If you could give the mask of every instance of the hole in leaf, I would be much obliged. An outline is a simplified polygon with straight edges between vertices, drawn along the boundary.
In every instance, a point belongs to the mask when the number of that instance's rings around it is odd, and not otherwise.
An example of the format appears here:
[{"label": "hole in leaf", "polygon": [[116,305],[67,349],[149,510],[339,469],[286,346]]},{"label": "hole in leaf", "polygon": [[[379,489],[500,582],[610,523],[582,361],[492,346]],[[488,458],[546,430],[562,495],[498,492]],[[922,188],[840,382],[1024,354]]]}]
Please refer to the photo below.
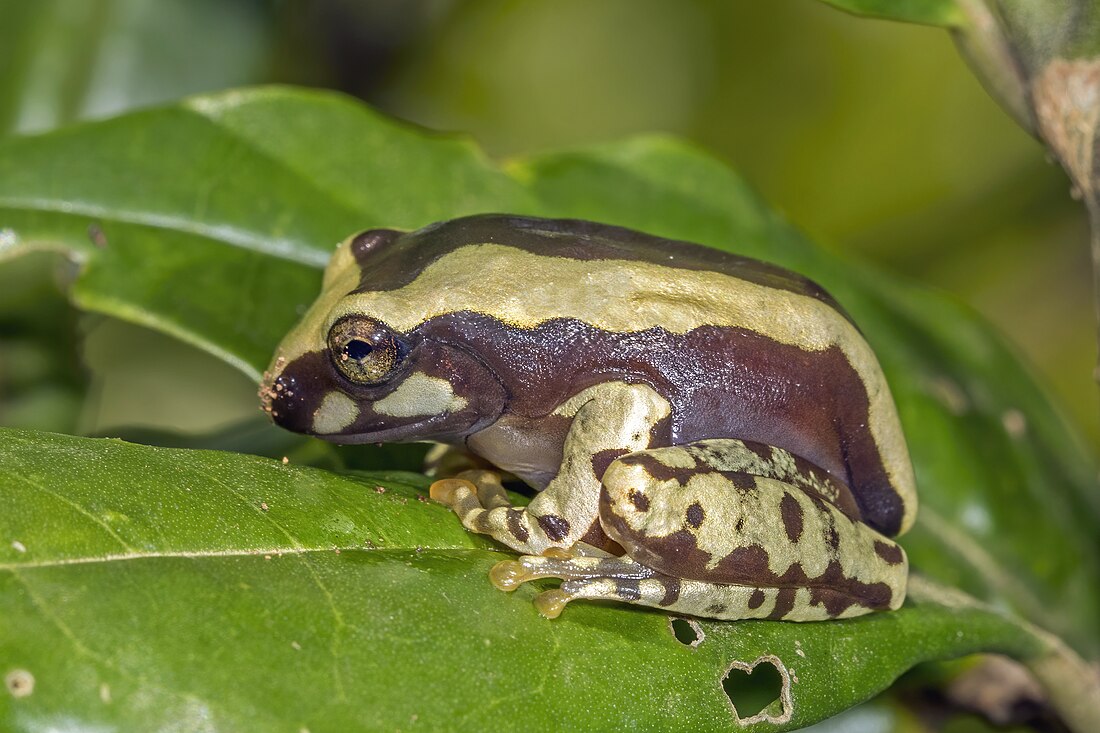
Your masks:
[{"label": "hole in leaf", "polygon": [[674,636],[680,643],[693,647],[697,647],[703,640],[705,636],[699,624],[695,621],[683,618],[674,617],[670,619],[670,624],[671,630]]},{"label": "hole in leaf", "polygon": [[765,657],[759,659],[751,666],[736,661],[730,668],[722,680],[722,688],[733,706],[735,715],[742,724],[766,719],[778,722],[780,721],[765,711],[783,696],[785,705],[780,718],[789,718],[790,713],[783,687],[788,683],[785,676],[779,669],[774,658]]}]

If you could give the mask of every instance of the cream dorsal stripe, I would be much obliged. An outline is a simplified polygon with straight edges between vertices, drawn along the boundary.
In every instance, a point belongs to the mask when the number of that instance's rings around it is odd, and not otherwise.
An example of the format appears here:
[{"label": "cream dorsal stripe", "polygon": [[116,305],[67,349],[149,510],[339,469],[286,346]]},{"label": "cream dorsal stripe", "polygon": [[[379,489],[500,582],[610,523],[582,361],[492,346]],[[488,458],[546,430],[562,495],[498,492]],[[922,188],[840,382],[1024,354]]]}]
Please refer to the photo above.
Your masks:
[{"label": "cream dorsal stripe", "polygon": [[[704,325],[741,327],[814,352],[854,341],[874,363],[874,358],[856,330],[839,312],[817,298],[744,280],[718,272],[688,269],[630,260],[584,260],[541,255],[499,244],[486,243],[461,246],[430,263],[410,284],[392,290],[352,293],[329,316],[330,324],[346,314],[369,315],[404,333],[434,317],[462,311],[479,312],[520,328],[533,328],[551,319],[572,318],[608,331],[629,332],[658,327],[673,333],[684,333]],[[850,359],[859,371],[859,360]]]}]

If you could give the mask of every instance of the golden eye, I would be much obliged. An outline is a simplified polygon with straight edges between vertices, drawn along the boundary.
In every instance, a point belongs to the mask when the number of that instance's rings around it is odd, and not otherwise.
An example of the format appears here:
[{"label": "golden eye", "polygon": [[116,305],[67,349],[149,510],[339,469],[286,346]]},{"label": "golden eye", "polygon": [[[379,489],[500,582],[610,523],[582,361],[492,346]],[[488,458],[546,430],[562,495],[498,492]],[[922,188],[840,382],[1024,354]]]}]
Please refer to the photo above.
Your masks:
[{"label": "golden eye", "polygon": [[399,338],[383,324],[373,319],[353,316],[344,318],[333,325],[329,332],[328,343],[334,365],[346,378],[358,384],[369,385],[382,383],[391,375],[403,360],[406,350]]}]

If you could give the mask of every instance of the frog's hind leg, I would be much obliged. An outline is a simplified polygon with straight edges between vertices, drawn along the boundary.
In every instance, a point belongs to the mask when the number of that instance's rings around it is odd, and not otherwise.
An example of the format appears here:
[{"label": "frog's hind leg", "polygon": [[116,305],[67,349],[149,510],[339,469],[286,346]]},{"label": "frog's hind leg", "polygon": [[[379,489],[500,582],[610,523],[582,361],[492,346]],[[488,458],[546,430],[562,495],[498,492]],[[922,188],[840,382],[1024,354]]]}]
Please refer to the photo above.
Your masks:
[{"label": "frog's hind leg", "polygon": [[608,559],[556,557],[525,557],[494,567],[493,581],[504,590],[538,577],[563,578],[561,588],[541,594],[535,602],[546,616],[555,616],[566,603],[580,598],[618,600],[686,614],[722,619],[763,618],[803,621],[852,616],[901,605],[908,570],[902,549],[828,500],[846,490],[821,471],[782,450],[735,440],[712,440],[681,446],[640,451],[615,460],[604,474],[599,517],[606,532],[627,550],[627,557]]},{"label": "frog's hind leg", "polygon": [[665,575],[683,579],[678,600],[667,607],[686,613],[724,618],[767,618],[802,621],[851,616],[899,607],[904,599],[908,568],[903,549],[861,521],[848,488],[817,467],[783,449],[731,439],[712,439],[684,445],[636,452],[614,461],[603,476],[600,517],[605,530],[634,560]]},{"label": "frog's hind leg", "polygon": [[627,558],[600,556],[570,556],[567,552],[561,551],[541,556],[523,556],[517,560],[500,562],[490,571],[490,580],[499,590],[512,591],[522,583],[541,578],[559,578],[564,580],[560,587],[540,593],[534,602],[539,612],[547,618],[556,618],[568,602],[579,599],[612,600],[645,605],[666,607],[679,593],[680,581],[657,572]]},{"label": "frog's hind leg", "polygon": [[[499,590],[512,591],[524,582],[542,578],[563,578],[560,587],[540,592],[533,601],[536,608],[543,617],[553,619],[560,615],[567,603],[577,600],[607,600],[646,606],[686,615],[729,620],[763,618],[803,621],[861,615],[871,610],[848,603],[845,597],[828,589],[821,589],[812,594],[822,607],[811,611],[811,590],[713,583],[679,578],[660,573],[628,558],[619,558],[594,564],[588,557],[566,559],[542,556],[523,556],[517,560],[500,562],[491,570],[490,579]],[[839,613],[831,614],[824,609],[830,605],[844,607]]]}]

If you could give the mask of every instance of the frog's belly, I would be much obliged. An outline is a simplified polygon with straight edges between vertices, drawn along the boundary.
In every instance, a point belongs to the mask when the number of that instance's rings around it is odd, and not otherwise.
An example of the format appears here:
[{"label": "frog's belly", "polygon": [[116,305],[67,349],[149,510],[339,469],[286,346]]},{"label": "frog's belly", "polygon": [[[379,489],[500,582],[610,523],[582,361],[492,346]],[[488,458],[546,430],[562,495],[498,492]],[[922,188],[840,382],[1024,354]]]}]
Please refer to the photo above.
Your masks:
[{"label": "frog's belly", "polygon": [[544,417],[533,419],[516,416],[505,416],[486,428],[467,437],[467,446],[471,451],[492,463],[499,468],[515,475],[534,488],[543,489],[558,472],[562,461],[565,438],[572,420],[564,416],[549,415]]}]

